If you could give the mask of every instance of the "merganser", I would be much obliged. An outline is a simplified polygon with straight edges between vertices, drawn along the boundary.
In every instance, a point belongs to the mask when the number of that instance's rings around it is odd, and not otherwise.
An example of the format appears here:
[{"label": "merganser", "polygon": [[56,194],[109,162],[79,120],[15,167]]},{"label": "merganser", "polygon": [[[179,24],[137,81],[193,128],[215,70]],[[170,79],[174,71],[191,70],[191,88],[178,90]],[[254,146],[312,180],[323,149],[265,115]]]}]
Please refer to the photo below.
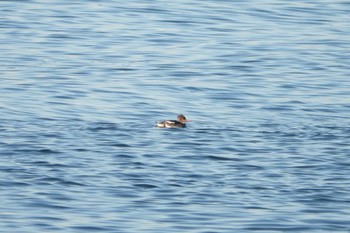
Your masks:
[{"label": "merganser", "polygon": [[161,128],[185,128],[186,126],[185,122],[189,122],[191,120],[187,120],[185,116],[181,114],[182,115],[178,115],[177,120],[167,120],[159,122],[156,122],[156,127]]}]

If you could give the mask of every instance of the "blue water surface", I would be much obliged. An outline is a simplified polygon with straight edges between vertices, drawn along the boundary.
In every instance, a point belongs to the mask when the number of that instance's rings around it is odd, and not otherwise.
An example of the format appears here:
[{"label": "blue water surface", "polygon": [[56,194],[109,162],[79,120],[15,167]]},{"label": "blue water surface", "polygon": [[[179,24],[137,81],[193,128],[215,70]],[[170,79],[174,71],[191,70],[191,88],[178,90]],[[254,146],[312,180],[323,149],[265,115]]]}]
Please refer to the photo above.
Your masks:
[{"label": "blue water surface", "polygon": [[[127,1],[70,1],[19,0],[0,2],[0,202],[0,228],[2,232],[147,232],[151,233],[178,232],[204,233],[261,232],[350,232],[350,3],[341,0],[301,1],[263,0],[229,1],[225,0]],[[175,119],[180,112],[193,121],[184,129],[158,129],[153,126],[156,120]]]}]

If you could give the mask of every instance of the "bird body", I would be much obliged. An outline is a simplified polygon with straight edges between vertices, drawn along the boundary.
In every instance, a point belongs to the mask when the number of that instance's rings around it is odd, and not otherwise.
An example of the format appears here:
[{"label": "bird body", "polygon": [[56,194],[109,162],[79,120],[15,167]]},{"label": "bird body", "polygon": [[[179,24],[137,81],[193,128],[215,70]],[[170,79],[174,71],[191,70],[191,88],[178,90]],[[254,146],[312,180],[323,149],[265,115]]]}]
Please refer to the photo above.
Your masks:
[{"label": "bird body", "polygon": [[186,126],[186,122],[189,122],[189,120],[187,120],[185,116],[181,114],[177,118],[177,120],[168,120],[156,122],[156,127],[159,128],[185,128]]}]

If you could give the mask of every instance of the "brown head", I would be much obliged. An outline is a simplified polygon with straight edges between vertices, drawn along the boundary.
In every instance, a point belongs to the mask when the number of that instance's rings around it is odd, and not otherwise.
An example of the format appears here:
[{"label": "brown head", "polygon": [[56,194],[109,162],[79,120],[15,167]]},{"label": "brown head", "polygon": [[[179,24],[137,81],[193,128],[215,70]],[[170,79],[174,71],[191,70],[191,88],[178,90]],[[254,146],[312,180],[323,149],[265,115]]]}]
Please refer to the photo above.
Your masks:
[{"label": "brown head", "polygon": [[187,120],[185,116],[182,114],[180,115],[178,115],[177,120],[181,122],[182,123],[188,122],[191,120]]}]

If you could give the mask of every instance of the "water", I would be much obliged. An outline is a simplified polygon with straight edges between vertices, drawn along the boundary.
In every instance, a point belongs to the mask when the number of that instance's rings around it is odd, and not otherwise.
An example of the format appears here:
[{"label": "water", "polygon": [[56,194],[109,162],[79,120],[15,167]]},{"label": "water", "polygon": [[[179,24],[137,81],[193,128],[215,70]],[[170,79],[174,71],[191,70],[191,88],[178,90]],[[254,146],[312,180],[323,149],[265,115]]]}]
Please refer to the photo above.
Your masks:
[{"label": "water", "polygon": [[[286,2],[281,0],[219,1],[48,1],[35,0],[31,1],[0,1],[0,30],[0,185],[0,228],[2,232],[222,232],[350,232],[350,175],[349,171],[350,131],[350,3],[341,0],[303,1]],[[154,121],[175,118],[180,112],[193,121],[184,129],[154,129]]]}]

